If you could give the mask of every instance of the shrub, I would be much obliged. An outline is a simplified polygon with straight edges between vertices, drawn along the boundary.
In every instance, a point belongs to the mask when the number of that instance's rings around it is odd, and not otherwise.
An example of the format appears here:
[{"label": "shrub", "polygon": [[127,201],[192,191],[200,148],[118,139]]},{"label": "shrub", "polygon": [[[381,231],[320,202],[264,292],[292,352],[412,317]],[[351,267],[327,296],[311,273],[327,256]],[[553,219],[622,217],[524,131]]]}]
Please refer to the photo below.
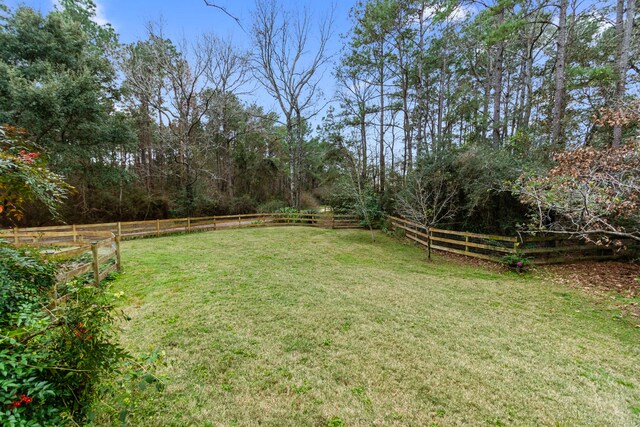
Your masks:
[{"label": "shrub", "polygon": [[354,209],[360,221],[360,225],[364,227],[381,228],[383,225],[385,217],[379,198],[372,189],[368,189],[363,192],[363,194],[358,197],[358,200],[354,207]]},{"label": "shrub", "polygon": [[305,217],[303,220],[303,214],[310,214],[317,213],[312,210],[307,210],[299,211],[293,207],[284,207],[279,209],[274,213],[286,214],[287,222],[292,223],[313,222]]},{"label": "shrub", "polygon": [[332,210],[337,214],[353,214],[355,211],[355,207],[357,203],[357,197],[352,185],[346,182],[342,182],[337,184],[329,196],[327,201]]},{"label": "shrub", "polygon": [[300,198],[300,206],[304,209],[314,209],[319,207],[320,203],[316,197],[311,193],[307,192],[302,192]]},{"label": "shrub", "polygon": [[35,251],[18,249],[0,243],[0,327],[2,333],[0,343],[0,425],[60,425],[72,420],[78,424],[85,420],[92,402],[96,399],[98,384],[111,375],[122,372],[123,362],[132,358],[116,343],[112,305],[112,295],[105,286],[96,287],[87,285],[81,281],[73,281],[63,285],[56,285],[54,277],[56,266],[45,260]]},{"label": "shrub", "polygon": [[367,188],[360,190],[356,189],[351,183],[343,182],[335,187],[334,191],[330,196],[328,202],[334,213],[339,214],[354,214],[359,218],[361,226],[366,227],[380,228],[383,224],[385,216],[382,207],[380,199],[373,189]]},{"label": "shrub", "polygon": [[256,204],[255,200],[248,195],[242,195],[244,196],[235,197],[230,200],[229,204],[230,214],[248,214],[256,212]]},{"label": "shrub", "polygon": [[520,254],[510,254],[501,258],[501,262],[519,273],[525,272],[531,264],[531,259],[527,258]]},{"label": "shrub", "polygon": [[260,204],[256,209],[258,213],[271,213],[276,212],[281,209],[287,207],[287,203],[281,200],[274,200],[276,199]]}]

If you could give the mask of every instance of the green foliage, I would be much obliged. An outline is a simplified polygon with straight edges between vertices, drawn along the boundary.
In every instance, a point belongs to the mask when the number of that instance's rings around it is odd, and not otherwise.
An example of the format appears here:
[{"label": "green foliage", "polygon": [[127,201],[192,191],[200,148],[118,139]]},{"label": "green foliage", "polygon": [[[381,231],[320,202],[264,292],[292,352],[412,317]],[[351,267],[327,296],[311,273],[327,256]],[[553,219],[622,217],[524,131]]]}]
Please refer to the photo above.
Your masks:
[{"label": "green foliage", "polygon": [[256,202],[250,195],[246,194],[244,195],[232,198],[229,202],[229,214],[242,214],[255,213],[256,209]]},{"label": "green foliage", "polygon": [[[527,207],[521,204],[503,183],[517,178],[524,169],[543,169],[543,163],[533,151],[527,157],[514,160],[512,152],[508,149],[497,150],[489,147],[470,145],[458,150],[452,150],[437,157],[433,156],[422,158],[403,190],[399,191],[395,208],[407,216],[407,211],[420,211],[420,215],[415,215],[418,222],[437,220],[438,224],[450,224],[462,229],[503,234],[513,233],[519,224],[527,220]],[[407,210],[406,204],[414,207]]]},{"label": "green foliage", "polygon": [[133,359],[117,344],[114,326],[115,319],[112,311],[113,297],[107,285],[96,287],[77,281],[56,285],[54,277],[56,266],[44,260],[34,251],[16,249],[1,243],[0,248],[0,387],[0,425],[61,425],[72,419],[79,423],[85,419],[92,404],[98,396],[98,384],[115,375],[130,375],[122,362]]},{"label": "green foliage", "polygon": [[[79,201],[85,204],[78,211],[88,212],[87,200],[99,194],[110,194],[126,180],[123,174],[113,173],[121,170],[115,162],[102,161],[133,143],[136,137],[129,117],[124,113],[116,111],[115,105],[120,95],[116,83],[116,71],[109,57],[117,45],[115,34],[111,28],[99,26],[92,19],[95,14],[95,4],[89,0],[64,0],[56,9],[45,16],[25,5],[9,11],[0,23],[0,122],[28,130],[38,144],[37,151],[48,157],[51,170],[65,177],[78,191],[69,198],[70,203]],[[51,219],[40,213],[43,218],[36,218],[45,221]]]},{"label": "green foliage", "polygon": [[3,216],[11,220],[20,219],[23,214],[23,207],[26,202],[36,201],[44,205],[52,214],[56,214],[58,205],[66,198],[69,187],[64,182],[60,176],[49,171],[45,162],[41,155],[27,139],[25,131],[9,126],[0,126],[0,193],[2,197],[0,201],[0,220]]},{"label": "green foliage", "polygon": [[334,188],[328,199],[328,204],[336,214],[355,214],[360,220],[361,225],[364,227],[380,228],[385,217],[380,198],[372,188],[368,188],[358,191],[351,182],[345,180],[338,183]]},{"label": "green foliage", "polygon": [[275,213],[285,213],[294,215],[299,213],[299,210],[294,207],[291,207],[287,206],[276,210]]},{"label": "green foliage", "polygon": [[355,206],[357,202],[357,197],[353,190],[353,186],[346,181],[342,181],[337,183],[333,190],[329,195],[327,202],[333,211],[338,214],[351,214],[355,213]]},{"label": "green foliage", "polygon": [[282,207],[284,208],[277,209],[274,213],[286,214],[287,221],[285,222],[292,223],[311,223],[312,221],[311,219],[305,216],[305,214],[313,214],[318,213],[314,210],[299,210],[293,207]]},{"label": "green foliage", "polygon": [[281,200],[275,200],[275,199],[261,204],[255,209],[259,213],[271,213],[280,211],[282,209],[287,207],[287,203]]},{"label": "green foliage", "polygon": [[346,425],[345,423],[340,417],[334,416],[327,421],[326,426],[329,427],[345,427]]},{"label": "green foliage", "polygon": [[384,220],[385,216],[381,204],[379,196],[371,189],[366,189],[360,198],[360,202],[355,204],[355,211],[360,220],[360,224],[364,227],[380,228]]},{"label": "green foliage", "polygon": [[515,271],[519,272],[517,273],[525,272],[531,264],[531,259],[526,257],[521,254],[510,254],[505,256],[500,259],[501,262]]}]

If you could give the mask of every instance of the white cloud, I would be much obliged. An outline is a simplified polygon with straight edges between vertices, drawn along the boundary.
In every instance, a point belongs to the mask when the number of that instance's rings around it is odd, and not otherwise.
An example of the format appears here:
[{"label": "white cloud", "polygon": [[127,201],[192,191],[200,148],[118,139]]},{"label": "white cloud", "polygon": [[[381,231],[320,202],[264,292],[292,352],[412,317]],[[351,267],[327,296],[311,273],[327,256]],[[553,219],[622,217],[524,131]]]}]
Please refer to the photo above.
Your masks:
[{"label": "white cloud", "polygon": [[[472,7],[468,6],[458,5],[450,14],[447,19],[448,22],[459,22],[465,20],[471,16],[473,11]],[[428,6],[423,11],[423,19],[426,20],[432,19],[438,12],[444,11],[436,6]]]},{"label": "white cloud", "polygon": [[107,24],[110,23],[110,22],[106,16],[105,8],[103,3],[98,1],[94,1],[96,5],[96,14],[94,18],[93,17],[93,21],[102,26]]},{"label": "white cloud", "polygon": [[[109,24],[113,25],[107,17],[104,5],[102,1],[97,0],[93,0],[96,7],[95,15],[92,19],[92,21],[99,25],[103,26]],[[52,0],[52,4],[54,8],[60,8],[60,4],[59,0]]]}]

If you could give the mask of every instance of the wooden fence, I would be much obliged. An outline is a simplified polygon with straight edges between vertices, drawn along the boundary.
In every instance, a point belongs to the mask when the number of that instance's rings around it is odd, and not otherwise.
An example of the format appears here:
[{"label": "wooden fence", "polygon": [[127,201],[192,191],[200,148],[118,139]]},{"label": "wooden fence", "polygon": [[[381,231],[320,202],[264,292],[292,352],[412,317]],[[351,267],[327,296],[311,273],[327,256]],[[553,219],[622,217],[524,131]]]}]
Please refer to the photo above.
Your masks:
[{"label": "wooden fence", "polygon": [[498,262],[506,255],[516,254],[530,259],[536,264],[564,263],[587,260],[607,260],[623,258],[629,254],[628,248],[607,246],[601,246],[564,236],[510,236],[492,235],[432,228],[428,228],[414,222],[396,217],[388,217],[394,229],[403,229],[407,238],[429,248],[491,261]]},{"label": "wooden fence", "polygon": [[68,225],[0,230],[0,237],[8,234],[26,232],[73,232],[82,233],[98,231],[105,232],[110,232],[123,239],[150,236],[159,236],[167,234],[195,232],[247,227],[282,226],[307,226],[338,229],[343,228],[360,228],[359,222],[354,216],[346,215],[293,213],[263,213],[261,214],[252,214],[170,219],[143,221],[103,223],[97,224]]},{"label": "wooden fence", "polygon": [[4,229],[0,235],[1,239],[18,246],[27,246],[38,247],[45,255],[54,257],[62,262],[62,267],[56,276],[57,282],[64,282],[92,271],[94,284],[98,284],[109,274],[116,271],[122,271],[120,251],[120,237],[108,231],[79,231],[75,230],[67,231],[58,231],[27,229],[20,230],[16,228],[8,232]]},{"label": "wooden fence", "polygon": [[125,239],[150,236],[155,237],[169,234],[219,230],[248,227],[305,226],[335,229],[361,228],[357,218],[349,215],[290,213],[264,213],[256,214],[235,215],[142,221],[21,228],[0,230],[0,239],[16,245],[40,246],[45,254],[69,260],[68,267],[58,274],[58,280],[62,282],[92,271],[94,280],[96,284],[113,271],[122,271],[120,255],[120,240]]}]

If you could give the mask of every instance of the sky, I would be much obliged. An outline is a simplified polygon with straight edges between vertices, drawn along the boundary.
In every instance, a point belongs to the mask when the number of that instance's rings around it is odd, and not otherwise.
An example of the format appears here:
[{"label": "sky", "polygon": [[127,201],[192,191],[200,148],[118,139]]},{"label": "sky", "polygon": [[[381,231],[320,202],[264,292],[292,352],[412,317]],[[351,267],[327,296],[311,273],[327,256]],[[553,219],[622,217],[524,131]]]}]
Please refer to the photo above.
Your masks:
[{"label": "sky", "polygon": [[[231,18],[216,8],[206,6],[204,0],[94,0],[97,6],[96,22],[100,24],[110,23],[119,35],[121,43],[129,43],[146,38],[148,22],[161,22],[166,36],[176,42],[183,40],[191,41],[206,33],[213,33],[225,38],[230,37],[237,46],[244,49],[251,49],[250,37],[247,32],[251,25],[251,15],[256,0],[209,0],[223,7],[231,14],[241,20],[244,30]],[[348,15],[351,8],[357,0],[337,0],[333,2],[325,0],[280,0],[285,8],[292,11],[307,7],[313,18],[319,19],[327,14],[334,6],[334,32],[329,47],[330,53],[338,53],[341,45],[340,34],[348,32],[350,25]],[[5,4],[11,8],[25,5],[45,13],[52,9],[56,0],[4,0]],[[258,90],[253,93],[253,98],[246,98],[245,101],[254,101],[268,109],[277,111],[277,105],[263,91]],[[322,85],[327,96],[332,96],[335,89],[330,69],[324,75]]]}]

